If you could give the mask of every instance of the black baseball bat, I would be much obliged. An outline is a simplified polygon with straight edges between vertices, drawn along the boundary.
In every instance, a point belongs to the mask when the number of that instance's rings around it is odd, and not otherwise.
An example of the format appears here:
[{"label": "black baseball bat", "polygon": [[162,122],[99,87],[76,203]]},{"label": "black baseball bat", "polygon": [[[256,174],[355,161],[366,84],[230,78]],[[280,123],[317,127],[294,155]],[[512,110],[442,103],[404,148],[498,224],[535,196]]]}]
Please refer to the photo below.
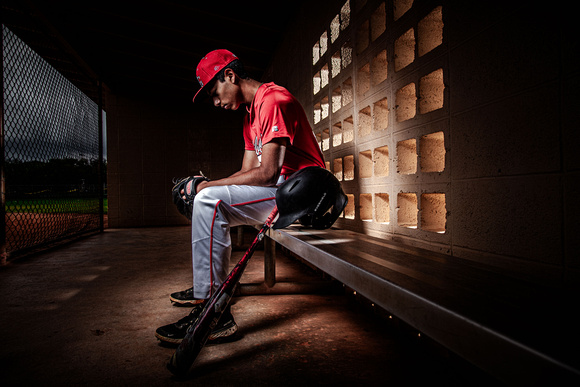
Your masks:
[{"label": "black baseball bat", "polygon": [[209,338],[211,331],[216,325],[222,314],[229,304],[241,277],[257,245],[263,238],[268,229],[271,227],[278,213],[277,207],[275,206],[252,243],[244,255],[232,270],[218,289],[206,303],[204,308],[197,319],[188,329],[186,335],[178,347],[168,363],[167,368],[174,374],[181,377],[186,375]]}]

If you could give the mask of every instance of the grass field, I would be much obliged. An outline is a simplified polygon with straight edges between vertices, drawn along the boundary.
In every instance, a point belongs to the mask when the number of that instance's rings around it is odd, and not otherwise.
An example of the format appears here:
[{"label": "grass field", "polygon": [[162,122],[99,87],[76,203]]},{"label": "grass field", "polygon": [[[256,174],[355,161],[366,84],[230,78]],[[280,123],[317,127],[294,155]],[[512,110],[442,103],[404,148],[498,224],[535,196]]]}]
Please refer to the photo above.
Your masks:
[{"label": "grass field", "polygon": [[[79,198],[75,199],[36,199],[14,200],[8,200],[6,203],[6,213],[98,213],[99,209],[99,202],[98,198]],[[104,213],[107,213],[108,209],[108,199],[103,199]]]}]

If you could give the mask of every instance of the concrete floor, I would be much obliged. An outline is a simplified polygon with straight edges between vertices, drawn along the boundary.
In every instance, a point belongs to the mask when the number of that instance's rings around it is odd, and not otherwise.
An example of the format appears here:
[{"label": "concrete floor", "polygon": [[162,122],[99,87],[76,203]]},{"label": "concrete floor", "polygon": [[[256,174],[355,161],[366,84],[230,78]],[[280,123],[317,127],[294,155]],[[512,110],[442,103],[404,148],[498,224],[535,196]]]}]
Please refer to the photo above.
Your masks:
[{"label": "concrete floor", "polygon": [[[168,298],[169,293],[189,287],[191,282],[189,227],[138,229],[108,229],[103,233],[53,250],[15,261],[0,269],[0,343],[0,386],[30,385],[137,386],[196,385],[211,386],[299,386],[322,385],[410,386],[423,384],[449,386],[497,385],[492,379],[431,343],[395,320],[385,319],[382,313],[363,306],[344,291],[329,291],[313,294],[243,296],[235,298],[232,310],[240,328],[237,340],[226,344],[205,346],[185,381],[175,379],[165,366],[175,348],[160,345],[153,335],[156,327],[175,321],[188,313],[189,308],[172,306]],[[307,281],[320,279],[315,272],[278,252],[277,281]],[[263,278],[263,254],[259,249],[254,255],[241,283],[261,282]],[[253,239],[254,229],[245,233],[247,245]],[[231,259],[237,261],[244,251],[239,248]]]}]

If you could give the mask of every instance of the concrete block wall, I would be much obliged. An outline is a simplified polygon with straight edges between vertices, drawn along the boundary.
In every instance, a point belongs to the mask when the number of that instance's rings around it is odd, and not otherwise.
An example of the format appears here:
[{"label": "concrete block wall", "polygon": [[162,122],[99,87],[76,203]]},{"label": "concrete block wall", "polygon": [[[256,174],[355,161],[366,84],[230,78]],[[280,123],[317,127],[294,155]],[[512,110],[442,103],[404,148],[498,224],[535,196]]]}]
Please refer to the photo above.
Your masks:
[{"label": "concrete block wall", "polygon": [[564,19],[564,6],[534,7],[499,1],[341,0],[309,3],[301,10],[299,19],[291,26],[265,78],[288,87],[303,103],[326,159],[327,167],[340,179],[350,202],[337,226],[449,254],[457,258],[481,262],[510,275],[578,290],[580,262],[578,228],[579,163],[574,151],[579,136],[577,126],[578,44]]},{"label": "concrete block wall", "polygon": [[119,95],[111,94],[107,100],[108,194],[108,217],[109,227],[130,227],[184,225],[189,223],[176,209],[171,200],[172,179],[202,172],[210,178],[225,177],[240,169],[243,152],[243,141],[240,137],[242,113],[224,113],[210,107],[193,105],[190,99],[179,102],[166,103],[133,95]]}]

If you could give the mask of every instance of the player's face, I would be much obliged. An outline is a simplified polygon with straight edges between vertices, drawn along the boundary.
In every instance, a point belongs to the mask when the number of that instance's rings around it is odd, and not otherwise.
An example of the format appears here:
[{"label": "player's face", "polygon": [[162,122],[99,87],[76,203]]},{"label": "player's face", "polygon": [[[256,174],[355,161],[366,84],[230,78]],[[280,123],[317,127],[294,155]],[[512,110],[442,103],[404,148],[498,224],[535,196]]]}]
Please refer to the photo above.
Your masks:
[{"label": "player's face", "polygon": [[224,83],[218,80],[217,79],[212,87],[208,92],[213,102],[214,106],[223,108],[227,110],[237,110],[240,105],[241,105],[239,95],[239,88],[232,80],[232,78],[226,76]]}]

